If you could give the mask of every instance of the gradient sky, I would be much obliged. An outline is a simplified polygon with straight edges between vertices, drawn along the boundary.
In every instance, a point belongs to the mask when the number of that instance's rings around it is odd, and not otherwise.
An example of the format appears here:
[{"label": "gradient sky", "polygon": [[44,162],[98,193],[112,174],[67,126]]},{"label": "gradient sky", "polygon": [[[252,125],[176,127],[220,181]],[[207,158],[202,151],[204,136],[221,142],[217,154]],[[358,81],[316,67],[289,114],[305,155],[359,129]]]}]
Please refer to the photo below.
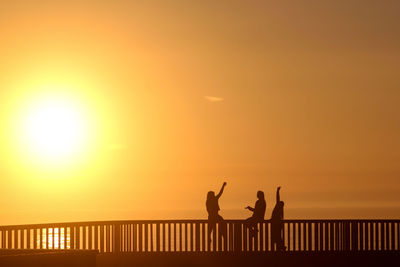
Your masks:
[{"label": "gradient sky", "polygon": [[[93,220],[175,218],[206,218],[205,201],[207,190],[218,190],[224,180],[229,183],[220,202],[224,218],[245,218],[251,215],[243,208],[255,202],[256,190],[263,190],[266,194],[268,218],[273,207],[276,186],[281,185],[288,218],[362,217],[397,218],[400,212],[400,44],[399,1],[140,1],[1,1],[0,9],[0,224]],[[58,168],[45,164],[37,165],[26,157],[11,129],[24,106],[38,96],[57,93],[75,98],[90,114],[94,125],[90,132],[92,144],[73,164]]]}]

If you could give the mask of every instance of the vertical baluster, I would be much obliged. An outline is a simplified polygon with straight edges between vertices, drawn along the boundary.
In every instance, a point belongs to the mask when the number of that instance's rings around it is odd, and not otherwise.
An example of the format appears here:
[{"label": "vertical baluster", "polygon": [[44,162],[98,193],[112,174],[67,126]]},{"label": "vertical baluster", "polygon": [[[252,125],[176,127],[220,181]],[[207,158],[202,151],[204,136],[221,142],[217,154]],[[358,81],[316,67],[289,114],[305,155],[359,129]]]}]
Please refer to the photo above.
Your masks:
[{"label": "vertical baluster", "polygon": [[133,241],[132,237],[133,233],[133,224],[128,224],[128,250],[129,252],[133,252],[134,251],[133,248]]},{"label": "vertical baluster", "polygon": [[9,249],[13,248],[12,247],[12,231],[13,230],[9,229],[6,231],[7,235],[7,244],[6,248]]},{"label": "vertical baluster", "polygon": [[[120,251],[125,252],[129,252],[130,250],[130,242],[129,237],[130,229],[129,224],[120,224],[121,233],[120,238],[120,243],[121,243],[120,247]],[[152,231],[151,231],[151,235],[152,235]],[[149,225],[152,226],[152,224]],[[151,230],[152,230],[152,228],[150,228]]]},{"label": "vertical baluster", "polygon": [[100,229],[100,236],[99,240],[100,244],[100,250],[101,252],[105,252],[105,225],[99,225]]},{"label": "vertical baluster", "polygon": [[234,246],[233,250],[236,252],[238,252],[242,251],[242,235],[241,224],[238,222],[234,222],[233,225],[233,238]]},{"label": "vertical baluster", "polygon": [[292,223],[293,227],[292,237],[293,243],[293,251],[299,250],[298,249],[297,247],[298,243],[298,235],[297,228],[298,230],[297,226],[298,224],[299,223],[296,222]]},{"label": "vertical baluster", "polygon": [[343,242],[343,249],[345,250],[349,250],[349,246],[350,238],[349,234],[350,234],[349,222],[343,222],[342,225],[342,232],[343,238],[342,236]]},{"label": "vertical baluster", "polygon": [[13,248],[16,249],[18,248],[18,229],[14,229],[13,232],[13,240],[14,238],[13,243]]},{"label": "vertical baluster", "polygon": [[315,251],[318,251],[319,249],[319,242],[318,244],[319,236],[319,225],[316,221],[314,224],[314,243]]},{"label": "vertical baluster", "polygon": [[380,250],[380,242],[379,238],[380,228],[380,223],[378,222],[374,222],[375,238],[375,249],[376,251]]},{"label": "vertical baluster", "polygon": [[99,232],[100,228],[99,230],[100,226],[98,225],[94,225],[94,248],[98,250],[100,250],[99,245]]},{"label": "vertical baluster", "polygon": [[25,243],[25,229],[21,228],[19,231],[19,244],[18,248],[20,249],[24,249]]},{"label": "vertical baluster", "polygon": [[93,232],[92,225],[89,225],[88,228],[88,249],[93,249]]},{"label": "vertical baluster", "polygon": [[301,243],[302,238],[301,240],[302,237],[301,232],[301,224],[299,221],[297,224],[296,222],[297,228],[297,250],[299,251],[303,250],[301,248],[302,241]]},{"label": "vertical baluster", "polygon": [[63,238],[64,243],[63,248],[66,249],[67,249],[67,228],[65,225],[63,228],[63,232],[64,240]]},{"label": "vertical baluster", "polygon": [[39,248],[42,249],[43,249],[44,245],[43,247],[43,228],[40,228],[40,233],[39,240],[40,238]]},{"label": "vertical baluster", "polygon": [[105,225],[99,225],[100,235],[99,241],[100,243],[100,252],[105,252],[104,249],[105,245],[104,247],[105,242],[104,233],[104,229]]},{"label": "vertical baluster", "polygon": [[372,252],[374,249],[374,223],[372,222],[367,223],[369,224],[369,239],[370,243],[369,248]]},{"label": "vertical baluster", "polygon": [[182,223],[179,223],[179,251],[181,252],[183,251],[182,240],[183,236],[182,238]]},{"label": "vertical baluster", "polygon": [[336,244],[337,250],[341,250],[342,249],[341,244],[342,240],[341,242],[341,224],[340,222],[336,222],[335,226]]},{"label": "vertical baluster", "polygon": [[202,234],[201,232],[202,238],[202,250],[203,252],[206,251],[206,231],[207,231],[206,227],[206,223],[203,223],[201,224],[202,228]]},{"label": "vertical baluster", "polygon": [[[145,231],[145,235],[144,233],[145,239],[145,247],[144,251],[147,252],[148,250],[148,224],[146,223],[144,223]],[[165,252],[165,249],[164,250]]]},{"label": "vertical baluster", "polygon": [[367,250],[368,252],[369,248],[369,222],[365,222],[364,231],[364,243],[365,245],[364,250]]},{"label": "vertical baluster", "polygon": [[177,224],[175,223],[173,225],[173,230],[174,228],[173,232],[174,244],[174,252],[178,251],[177,250]]},{"label": "vertical baluster", "polygon": [[264,223],[265,225],[265,248],[266,246],[265,250],[267,251],[271,248],[270,243],[271,240],[270,239],[269,231],[270,227],[270,222],[268,221]]},{"label": "vertical baluster", "polygon": [[380,222],[380,229],[381,245],[381,250],[385,250],[385,224],[382,222]]},{"label": "vertical baluster", "polygon": [[195,226],[195,250],[196,252],[200,251],[200,223],[196,222],[194,226]]},{"label": "vertical baluster", "polygon": [[288,223],[284,223],[284,228],[285,230],[285,225],[287,225],[287,247],[288,251],[291,251],[291,228],[290,230],[291,226],[291,223],[290,222]]},{"label": "vertical baluster", "polygon": [[[71,226],[70,229],[70,249],[74,249],[76,248],[75,245],[76,247],[75,242],[76,239],[75,234],[75,226]],[[103,252],[103,251],[104,250],[100,251]]]},{"label": "vertical baluster", "polygon": [[111,252],[111,231],[110,226],[108,223],[106,226],[106,252]]},{"label": "vertical baluster", "polygon": [[195,225],[194,223],[190,223],[190,241],[191,239],[190,244],[191,248],[190,251],[195,251]]},{"label": "vertical baluster", "polygon": [[248,249],[248,241],[247,226],[244,224],[242,224],[242,231],[243,235],[242,233],[243,239],[243,251],[247,251]]},{"label": "vertical baluster", "polygon": [[358,223],[359,229],[359,239],[360,243],[359,246],[359,250],[363,251],[364,249],[364,222],[360,222]]},{"label": "vertical baluster", "polygon": [[144,251],[142,249],[143,244],[142,246],[143,242],[142,235],[142,225],[140,222],[138,225],[138,238],[139,248],[139,252],[140,252]]},{"label": "vertical baluster", "polygon": [[397,226],[397,250],[400,250],[400,224],[399,220],[396,224]]},{"label": "vertical baluster", "polygon": [[227,251],[231,251],[231,246],[232,248],[233,244],[231,244],[233,240],[233,229],[231,223],[226,222],[225,226],[226,228],[226,235],[224,239],[224,251],[229,252]]},{"label": "vertical baluster", "polygon": [[333,251],[334,249],[334,224],[333,222],[329,222],[329,251]]},{"label": "vertical baluster", "polygon": [[308,242],[307,249],[308,251],[312,251],[313,250],[312,243],[312,223],[310,220],[308,223],[307,221],[308,227],[307,232],[308,236],[307,240]]},{"label": "vertical baluster", "polygon": [[129,223],[125,224],[120,224],[121,232],[120,240],[121,244],[121,246],[120,250],[123,252],[132,252],[132,225]]},{"label": "vertical baluster", "polygon": [[[224,232],[225,236],[223,238],[223,251],[228,251],[228,240],[229,236],[228,227],[228,223],[224,221],[222,223],[224,228]],[[256,236],[256,240],[258,237],[258,236]],[[258,235],[258,233],[256,234]]]},{"label": "vertical baluster", "polygon": [[2,249],[4,249],[6,248],[6,230],[2,230],[1,232],[2,236],[1,235],[2,241],[1,240]]},{"label": "vertical baluster", "polygon": [[162,249],[165,253],[166,249],[166,227],[165,223],[162,223]]},{"label": "vertical baluster", "polygon": [[137,224],[133,224],[133,232],[132,241],[133,239],[132,244],[132,251],[135,252],[137,251]]},{"label": "vertical baluster", "polygon": [[259,233],[260,241],[259,240],[260,244],[259,250],[261,251],[264,251],[265,246],[264,245],[264,227],[265,223],[263,222],[262,222],[258,224]]},{"label": "vertical baluster", "polygon": [[323,222],[324,234],[323,239],[324,243],[324,247],[323,249],[324,251],[328,251],[329,249],[329,227],[328,222]]},{"label": "vertical baluster", "polygon": [[160,222],[156,223],[156,251],[159,252],[160,250],[160,223],[158,223]]},{"label": "vertical baluster", "polygon": [[357,223],[354,221],[352,221],[351,224],[351,250],[355,250],[354,251],[358,249],[357,247],[358,243],[357,236]]},{"label": "vertical baluster", "polygon": [[389,250],[390,248],[389,240],[390,238],[389,227],[390,229],[389,225],[390,226],[388,222],[384,222],[385,226],[385,250]]},{"label": "vertical baluster", "polygon": [[81,226],[77,226],[76,229],[76,236],[75,243],[76,249],[81,249]]},{"label": "vertical baluster", "polygon": [[304,221],[302,222],[303,228],[302,236],[303,240],[303,250],[306,251],[307,251],[307,222]]},{"label": "vertical baluster", "polygon": [[324,247],[324,231],[323,226],[324,226],[323,222],[320,222],[319,225],[319,250],[322,251],[323,251]]},{"label": "vertical baluster", "polygon": [[154,238],[153,234],[154,230],[153,229],[153,225],[151,222],[150,227],[150,251],[152,251],[153,253],[154,249],[154,240],[153,236]]},{"label": "vertical baluster", "polygon": [[391,235],[390,242],[390,250],[395,250],[395,244],[394,246],[395,236],[395,231],[394,224],[392,221],[390,224],[390,237]]},{"label": "vertical baluster", "polygon": [[87,238],[86,236],[87,230],[85,224],[82,228],[82,248],[85,249],[86,249]]},{"label": "vertical baluster", "polygon": [[185,246],[185,251],[188,251],[188,224],[186,223],[184,224],[185,228],[185,236],[184,240]]},{"label": "vertical baluster", "polygon": [[29,249],[31,249],[32,248],[31,243],[31,230],[29,227],[27,230],[27,234],[26,238],[27,238],[26,244],[26,248]]},{"label": "vertical baluster", "polygon": [[171,223],[168,223],[168,251],[171,252]]},{"label": "vertical baluster", "polygon": [[53,226],[51,229],[51,248],[54,249],[55,249],[55,229]]},{"label": "vertical baluster", "polygon": [[60,227],[55,228],[57,229],[57,249],[61,249],[61,232]]}]

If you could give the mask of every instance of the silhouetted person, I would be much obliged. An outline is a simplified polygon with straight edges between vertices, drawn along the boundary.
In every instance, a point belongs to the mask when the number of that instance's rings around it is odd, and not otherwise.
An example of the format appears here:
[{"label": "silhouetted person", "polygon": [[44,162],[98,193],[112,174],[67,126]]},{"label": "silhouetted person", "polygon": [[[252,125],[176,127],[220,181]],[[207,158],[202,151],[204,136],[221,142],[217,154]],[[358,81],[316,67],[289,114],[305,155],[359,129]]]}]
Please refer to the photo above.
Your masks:
[{"label": "silhouetted person", "polygon": [[280,187],[281,189],[280,185],[277,189],[276,196],[276,204],[273,210],[271,218],[271,233],[272,245],[275,246],[276,244],[276,249],[279,250],[285,250],[286,248],[284,245],[283,235],[283,231],[284,207],[284,202],[280,200]]},{"label": "silhouetted person", "polygon": [[250,228],[252,234],[253,234],[258,231],[257,228],[257,223],[260,223],[264,221],[265,212],[266,208],[266,203],[263,191],[258,191],[257,193],[257,197],[258,199],[255,204],[254,208],[248,206],[245,208],[253,212],[253,214],[250,218],[246,219],[247,226]]},{"label": "silhouetted person", "polygon": [[226,239],[226,235],[227,229],[226,225],[222,216],[218,214],[218,213],[220,209],[218,202],[218,201],[222,194],[226,185],[226,182],[224,182],[218,194],[216,196],[214,191],[209,191],[207,195],[206,206],[208,214],[208,222],[209,228],[208,232],[209,238],[209,242],[211,242],[211,235],[213,231],[215,231],[216,227],[216,223],[218,223],[220,229],[219,234]]}]

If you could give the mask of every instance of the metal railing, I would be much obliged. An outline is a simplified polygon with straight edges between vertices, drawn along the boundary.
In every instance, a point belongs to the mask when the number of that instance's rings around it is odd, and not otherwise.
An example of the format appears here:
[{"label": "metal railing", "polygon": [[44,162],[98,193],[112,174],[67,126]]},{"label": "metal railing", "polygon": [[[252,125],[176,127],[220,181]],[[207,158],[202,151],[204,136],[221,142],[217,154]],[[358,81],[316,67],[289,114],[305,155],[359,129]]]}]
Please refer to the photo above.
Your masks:
[{"label": "metal railing", "polygon": [[[44,224],[9,226],[0,226],[0,249],[96,249],[102,253],[109,252],[205,252],[220,251],[275,251],[271,238],[271,221],[266,221],[257,224],[258,231],[254,234],[249,234],[249,229],[244,220],[225,220],[227,234],[225,238],[220,235],[221,225],[217,225],[216,230],[209,235],[209,228],[207,220],[146,220],[142,221],[112,221]],[[284,242],[287,251],[367,251],[400,250],[400,220],[283,220],[283,235]]]}]

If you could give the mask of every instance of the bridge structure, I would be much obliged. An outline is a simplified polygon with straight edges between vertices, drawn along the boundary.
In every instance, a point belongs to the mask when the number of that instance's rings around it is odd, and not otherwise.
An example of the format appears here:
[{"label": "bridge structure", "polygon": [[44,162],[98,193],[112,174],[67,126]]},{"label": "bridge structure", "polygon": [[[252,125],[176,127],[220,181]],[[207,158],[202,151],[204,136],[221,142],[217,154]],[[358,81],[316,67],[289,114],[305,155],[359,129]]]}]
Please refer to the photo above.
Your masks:
[{"label": "bridge structure", "polygon": [[[267,220],[257,224],[258,231],[251,234],[245,220],[226,220],[227,235],[225,239],[220,235],[221,225],[217,224],[216,230],[209,236],[209,226],[207,220],[123,220],[121,221],[102,221],[17,225],[0,226],[0,264],[2,253],[13,251],[68,252],[96,252],[98,259],[114,259],[113,263],[101,265],[97,259],[97,266],[133,266],[129,265],[118,265],[114,262],[128,256],[131,262],[143,256],[150,260],[161,259],[167,255],[174,258],[172,266],[176,266],[180,259],[186,258],[186,263],[191,264],[190,259],[198,257],[196,261],[209,257],[209,262],[215,262],[215,257],[227,257],[230,261],[233,257],[228,255],[240,255],[237,262],[258,257],[254,264],[264,261],[268,255],[282,255],[280,261],[293,257],[295,266],[300,266],[297,260],[306,255],[334,255],[336,259],[346,254],[347,259],[343,262],[349,263],[348,255],[363,255],[364,262],[370,262],[369,255],[380,256],[379,264],[390,258],[400,260],[400,220],[283,220],[283,234],[286,251],[276,252],[271,239],[271,221]],[[308,259],[304,265],[310,265]],[[146,266],[142,261],[139,265]],[[320,261],[318,265],[325,264]]]},{"label": "bridge structure", "polygon": [[[0,249],[4,249],[97,250],[101,253],[140,252],[242,252],[250,251],[265,252],[275,251],[271,241],[271,222],[267,220],[257,225],[259,231],[254,234],[250,233],[245,221],[241,220],[226,220],[227,232],[226,238],[222,238],[219,232],[221,227],[217,224],[216,230],[209,237],[207,220],[128,220],[124,221],[107,221],[81,222],[0,226]],[[284,220],[284,242],[288,251],[400,251],[400,220]]]}]

